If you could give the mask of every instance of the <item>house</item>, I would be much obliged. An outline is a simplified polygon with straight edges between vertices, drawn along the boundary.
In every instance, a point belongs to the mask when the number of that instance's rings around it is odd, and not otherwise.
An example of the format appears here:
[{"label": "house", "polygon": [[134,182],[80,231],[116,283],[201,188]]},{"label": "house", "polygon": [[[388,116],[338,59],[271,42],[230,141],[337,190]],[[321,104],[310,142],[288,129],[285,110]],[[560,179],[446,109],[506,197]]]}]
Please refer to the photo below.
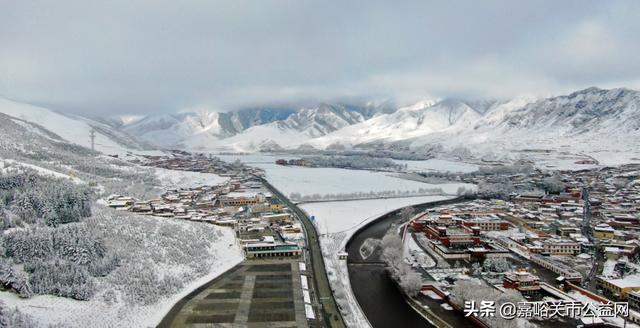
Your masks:
[{"label": "house", "polygon": [[285,207],[284,205],[278,198],[274,197],[270,197],[268,200],[270,207],[271,211],[276,212],[281,212]]},{"label": "house", "polygon": [[517,271],[511,272],[505,274],[503,280],[503,287],[510,289],[516,289],[524,295],[537,293],[541,290],[540,284],[540,280],[537,276],[530,273],[524,269],[518,269]]},{"label": "house", "polygon": [[557,239],[553,239],[542,240],[543,253],[554,255],[575,255],[581,253],[581,247],[580,243],[571,240]]},{"label": "house", "polygon": [[615,236],[615,229],[608,225],[603,223],[598,225],[593,228],[593,237],[600,239],[613,239]]},{"label": "house", "polygon": [[132,206],[130,210],[133,212],[140,213],[151,213],[152,210],[150,202],[146,201],[148,202],[135,202],[133,206]]},{"label": "house", "polygon": [[133,206],[135,202],[133,198],[117,195],[112,195],[107,198],[107,206],[119,210],[129,210]]},{"label": "house", "polygon": [[264,196],[260,194],[251,197],[243,196],[231,196],[229,195],[218,198],[222,207],[236,207],[252,205],[258,204],[264,202]]},{"label": "house", "polygon": [[627,299],[628,294],[633,291],[640,291],[640,274],[633,274],[622,278],[614,279],[610,279],[605,277],[599,276],[596,281],[596,286],[614,297],[618,299],[623,300]]}]

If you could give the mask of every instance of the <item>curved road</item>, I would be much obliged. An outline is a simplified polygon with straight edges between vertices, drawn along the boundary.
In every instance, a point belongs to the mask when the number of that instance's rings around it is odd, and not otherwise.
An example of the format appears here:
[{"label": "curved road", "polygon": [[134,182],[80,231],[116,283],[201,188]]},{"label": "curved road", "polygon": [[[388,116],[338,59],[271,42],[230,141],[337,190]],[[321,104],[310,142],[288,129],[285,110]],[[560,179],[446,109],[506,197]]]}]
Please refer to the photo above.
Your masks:
[{"label": "curved road", "polygon": [[260,178],[261,182],[288,207],[293,211],[295,215],[299,218],[303,225],[307,239],[307,245],[311,257],[310,259],[313,272],[313,281],[316,293],[319,297],[319,301],[322,307],[323,315],[325,323],[328,327],[342,328],[346,327],[336,302],[333,295],[325,269],[324,259],[321,250],[318,236],[315,227],[304,211],[303,211],[293,203],[279,191],[263,178]]}]

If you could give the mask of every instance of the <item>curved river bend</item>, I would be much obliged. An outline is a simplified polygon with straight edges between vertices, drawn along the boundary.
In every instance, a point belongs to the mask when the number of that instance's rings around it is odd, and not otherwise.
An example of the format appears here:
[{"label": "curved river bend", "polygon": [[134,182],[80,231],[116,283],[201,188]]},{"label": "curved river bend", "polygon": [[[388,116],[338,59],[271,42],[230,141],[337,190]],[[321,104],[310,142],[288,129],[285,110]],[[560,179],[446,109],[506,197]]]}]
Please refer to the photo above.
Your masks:
[{"label": "curved river bend", "polygon": [[[368,224],[355,234],[347,244],[346,249],[348,256],[348,269],[352,290],[361,308],[374,328],[421,327],[435,327],[407,304],[403,296],[386,272],[385,268],[380,259],[381,251],[379,247],[364,261],[360,255],[360,246],[369,238],[381,239],[392,226],[402,223],[398,209],[385,215]],[[459,199],[446,200],[413,206],[418,210],[423,210],[430,207],[458,202]]]}]

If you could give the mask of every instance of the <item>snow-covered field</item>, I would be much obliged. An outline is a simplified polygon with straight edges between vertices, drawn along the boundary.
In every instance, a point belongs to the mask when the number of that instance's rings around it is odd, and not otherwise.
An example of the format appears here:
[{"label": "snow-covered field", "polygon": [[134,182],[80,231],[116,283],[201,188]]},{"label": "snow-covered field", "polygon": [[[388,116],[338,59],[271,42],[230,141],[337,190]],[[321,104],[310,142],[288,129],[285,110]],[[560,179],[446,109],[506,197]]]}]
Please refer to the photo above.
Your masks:
[{"label": "snow-covered field", "polygon": [[168,189],[181,188],[189,188],[207,185],[215,185],[227,182],[230,178],[223,177],[210,173],[206,173],[183,171],[171,170],[159,168],[155,168],[155,173],[157,178],[161,183],[163,187]]},{"label": "snow-covered field", "polygon": [[640,148],[631,148],[621,151],[593,151],[588,154],[598,160],[600,165],[607,166],[615,166],[632,163],[636,164],[640,162]]},{"label": "snow-covered field", "polygon": [[317,228],[320,233],[336,233],[349,231],[365,222],[382,215],[395,209],[410,205],[440,200],[450,198],[445,196],[421,196],[419,197],[414,197],[391,199],[380,199],[351,201],[331,202],[311,203],[303,204],[299,206],[309,214],[315,217],[315,223]]},{"label": "snow-covered field", "polygon": [[442,188],[446,194],[456,194],[458,187],[470,185],[460,183],[440,184],[430,184],[393,177],[389,173],[360,170],[352,170],[333,168],[314,168],[291,166],[282,166],[274,164],[256,164],[255,166],[265,169],[267,180],[286,195],[296,192],[303,195],[316,194],[328,194],[378,191],[387,191],[396,190],[409,191],[421,189]]}]

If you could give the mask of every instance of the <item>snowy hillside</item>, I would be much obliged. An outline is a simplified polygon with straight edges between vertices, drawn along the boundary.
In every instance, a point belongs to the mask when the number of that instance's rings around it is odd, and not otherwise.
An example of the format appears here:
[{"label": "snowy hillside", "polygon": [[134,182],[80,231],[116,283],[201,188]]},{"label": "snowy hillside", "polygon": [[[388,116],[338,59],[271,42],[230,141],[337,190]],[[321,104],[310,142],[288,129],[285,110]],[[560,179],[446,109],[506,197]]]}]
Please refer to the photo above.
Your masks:
[{"label": "snowy hillside", "polygon": [[379,116],[358,124],[353,125],[336,132],[309,142],[313,146],[324,148],[331,144],[340,143],[347,146],[351,146],[373,142],[392,142],[427,135],[438,132],[442,132],[455,127],[462,128],[467,128],[479,119],[481,114],[464,102],[453,100],[445,100],[437,103],[430,101],[422,101],[414,105],[402,108],[393,113]]},{"label": "snowy hillside", "polygon": [[[155,169],[132,164],[65,141],[60,135],[25,119],[35,119],[26,115],[19,119],[0,112],[0,212],[3,248],[11,249],[0,256],[0,270],[4,287],[0,295],[0,309],[17,309],[29,319],[29,325],[8,324],[17,327],[116,327],[154,327],[176,302],[195,289],[244,259],[239,247],[233,247],[234,235],[231,229],[198,223],[154,218],[115,211],[100,205],[108,194],[124,194],[140,199],[156,198],[166,188],[181,188],[207,183],[215,184],[229,179],[210,174]],[[82,122],[42,110],[24,113],[30,115],[52,115],[42,124]]]},{"label": "snowy hillside", "polygon": [[470,102],[454,100],[445,100],[435,103],[422,102],[399,110],[393,113],[379,116],[308,141],[309,145],[322,149],[338,143],[348,147],[392,149],[396,148],[417,150],[427,146],[444,152],[463,149],[480,156],[530,149],[548,149],[575,152],[595,153],[612,150],[623,153],[637,152],[640,133],[640,92],[627,89],[606,90],[595,88],[590,88],[567,95],[538,100],[521,98],[505,101]]},{"label": "snowy hillside", "polygon": [[190,137],[204,136],[211,140],[216,140],[230,135],[219,123],[219,113],[215,112],[200,111],[193,113],[183,113],[175,115],[170,115],[166,114],[146,117],[133,123],[124,125],[124,130],[140,138],[145,141],[160,147],[169,147],[180,144],[186,139]]},{"label": "snowy hillside", "polygon": [[[131,151],[141,150],[145,147],[138,143],[131,137],[105,124],[94,121],[88,119],[69,115],[64,115],[48,109],[31,105],[0,98],[0,112],[12,117],[14,122],[22,125],[30,130],[48,138],[52,138],[90,148],[91,147],[90,130],[95,129],[95,144],[96,150],[108,154],[124,154]],[[53,138],[52,133],[58,136]]]}]

